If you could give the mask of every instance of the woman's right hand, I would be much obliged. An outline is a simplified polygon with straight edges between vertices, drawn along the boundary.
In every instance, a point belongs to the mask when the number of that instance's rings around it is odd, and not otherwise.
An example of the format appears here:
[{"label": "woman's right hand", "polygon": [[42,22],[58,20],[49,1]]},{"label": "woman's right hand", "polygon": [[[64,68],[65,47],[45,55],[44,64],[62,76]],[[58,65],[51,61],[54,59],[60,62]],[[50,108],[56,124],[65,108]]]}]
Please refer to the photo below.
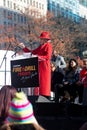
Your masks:
[{"label": "woman's right hand", "polygon": [[19,43],[18,46],[22,48],[22,49],[26,47],[25,46],[24,43]]}]

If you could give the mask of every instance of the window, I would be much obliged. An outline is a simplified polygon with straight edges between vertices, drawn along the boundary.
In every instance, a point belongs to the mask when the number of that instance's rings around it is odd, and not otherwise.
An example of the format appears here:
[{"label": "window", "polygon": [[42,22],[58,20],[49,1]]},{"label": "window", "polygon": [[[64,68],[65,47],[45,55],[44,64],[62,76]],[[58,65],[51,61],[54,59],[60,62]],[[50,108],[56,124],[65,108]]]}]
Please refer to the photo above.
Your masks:
[{"label": "window", "polygon": [[27,0],[27,4],[29,4],[29,0]]},{"label": "window", "polygon": [[24,17],[24,22],[26,25],[26,17]]},{"label": "window", "polygon": [[4,26],[8,25],[7,24],[5,20],[4,22]]},{"label": "window", "polygon": [[38,2],[36,2],[36,6],[38,9]]},{"label": "window", "polygon": [[10,5],[9,5],[11,9],[12,7],[12,2],[10,0]]},{"label": "window", "polygon": [[39,9],[41,9],[41,3],[39,3]]},{"label": "window", "polygon": [[8,19],[12,19],[12,12],[8,12]]},{"label": "window", "polygon": [[16,25],[18,24],[14,24],[14,27],[18,26]]},{"label": "window", "polygon": [[16,14],[14,14],[14,21],[16,21]]},{"label": "window", "polygon": [[32,5],[32,0],[30,0],[30,5]]},{"label": "window", "polygon": [[10,3],[11,2],[7,1],[7,6],[10,7]]},{"label": "window", "polygon": [[44,9],[44,4],[42,4],[42,9]]},{"label": "window", "polygon": [[52,6],[56,7],[55,6],[55,3],[53,2],[52,1]]},{"label": "window", "polygon": [[6,10],[3,10],[3,15],[5,19],[6,17]]},{"label": "window", "polygon": [[6,21],[4,21],[3,25],[4,23],[4,29],[6,29],[7,25]]},{"label": "window", "polygon": [[3,0],[3,5],[6,6],[6,0]]},{"label": "window", "polygon": [[33,5],[35,8],[35,1],[33,1]]},{"label": "window", "polygon": [[12,8],[16,9],[16,4],[14,2],[14,7]]},{"label": "window", "polygon": [[21,16],[21,23],[23,23],[23,16]]},{"label": "window", "polygon": [[55,16],[55,4],[56,3],[52,2],[52,11],[54,14]]},{"label": "window", "polygon": [[59,4],[57,2],[57,8],[59,8]]},{"label": "window", "polygon": [[19,24],[20,22],[20,15],[17,15],[18,19]]}]

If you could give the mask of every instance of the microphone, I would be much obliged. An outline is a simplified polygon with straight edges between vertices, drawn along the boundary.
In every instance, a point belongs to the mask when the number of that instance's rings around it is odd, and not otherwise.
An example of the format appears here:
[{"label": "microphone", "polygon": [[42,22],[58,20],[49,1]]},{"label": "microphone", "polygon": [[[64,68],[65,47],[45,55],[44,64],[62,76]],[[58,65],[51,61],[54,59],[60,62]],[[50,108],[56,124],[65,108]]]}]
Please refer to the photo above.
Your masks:
[{"label": "microphone", "polygon": [[14,53],[11,57],[13,58],[15,55],[15,58],[17,53],[18,53],[17,47],[14,48]]},{"label": "microphone", "polygon": [[16,58],[16,54],[21,50],[21,47],[17,46],[14,48],[14,54],[11,56],[13,59],[14,55]]}]

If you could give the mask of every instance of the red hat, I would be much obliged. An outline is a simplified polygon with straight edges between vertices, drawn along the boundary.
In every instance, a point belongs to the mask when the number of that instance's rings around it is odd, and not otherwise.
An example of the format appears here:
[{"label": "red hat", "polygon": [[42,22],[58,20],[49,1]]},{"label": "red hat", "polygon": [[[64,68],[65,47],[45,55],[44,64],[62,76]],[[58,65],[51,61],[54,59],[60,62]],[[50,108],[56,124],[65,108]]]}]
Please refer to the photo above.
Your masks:
[{"label": "red hat", "polygon": [[49,32],[42,32],[39,38],[43,39],[47,39],[50,40],[50,36]]}]

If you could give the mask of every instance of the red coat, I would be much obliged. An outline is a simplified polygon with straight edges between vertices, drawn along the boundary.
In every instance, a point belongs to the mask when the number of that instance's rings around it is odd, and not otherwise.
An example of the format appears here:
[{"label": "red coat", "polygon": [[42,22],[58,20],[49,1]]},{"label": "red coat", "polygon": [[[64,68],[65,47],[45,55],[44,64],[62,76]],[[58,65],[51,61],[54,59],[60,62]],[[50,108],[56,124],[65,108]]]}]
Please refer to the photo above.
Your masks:
[{"label": "red coat", "polygon": [[80,75],[80,80],[83,84],[85,88],[86,87],[87,89],[87,68],[86,70],[85,68],[81,70]]},{"label": "red coat", "polygon": [[[52,53],[52,47],[51,43],[48,42],[44,44],[39,46],[38,48],[32,51],[32,54],[38,55],[39,63],[39,84],[40,82],[39,89],[39,94],[42,95],[46,96],[50,96],[51,86],[51,68],[50,61]],[[31,51],[27,48],[24,48],[23,50],[24,52],[28,52]]]}]

